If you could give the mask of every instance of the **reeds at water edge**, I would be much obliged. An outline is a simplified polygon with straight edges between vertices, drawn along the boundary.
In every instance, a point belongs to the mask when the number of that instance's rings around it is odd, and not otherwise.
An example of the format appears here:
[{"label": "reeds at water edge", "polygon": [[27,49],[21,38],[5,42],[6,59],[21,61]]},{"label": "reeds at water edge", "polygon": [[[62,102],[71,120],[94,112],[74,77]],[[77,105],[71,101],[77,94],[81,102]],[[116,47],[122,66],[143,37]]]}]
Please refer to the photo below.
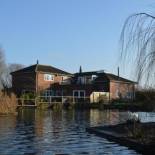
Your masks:
[{"label": "reeds at water edge", "polygon": [[0,91],[0,115],[11,114],[15,114],[16,112],[17,104],[17,100],[16,96],[12,93],[9,95],[6,94]]}]

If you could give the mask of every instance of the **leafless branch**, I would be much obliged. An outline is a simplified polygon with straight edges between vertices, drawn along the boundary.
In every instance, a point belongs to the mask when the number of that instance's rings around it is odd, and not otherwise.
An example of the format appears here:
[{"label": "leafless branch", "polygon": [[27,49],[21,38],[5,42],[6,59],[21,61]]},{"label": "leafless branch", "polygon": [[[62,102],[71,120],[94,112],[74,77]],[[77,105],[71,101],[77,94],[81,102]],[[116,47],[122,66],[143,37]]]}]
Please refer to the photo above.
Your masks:
[{"label": "leafless branch", "polygon": [[145,80],[145,83],[155,82],[152,79],[154,75],[154,79],[155,77],[155,17],[149,14],[145,13],[137,13],[139,14],[134,14],[128,17],[125,22],[121,33],[120,41],[121,49],[120,58],[122,62],[128,62],[130,65],[133,64],[135,65],[134,69],[136,74],[137,79],[140,83],[141,82]]}]

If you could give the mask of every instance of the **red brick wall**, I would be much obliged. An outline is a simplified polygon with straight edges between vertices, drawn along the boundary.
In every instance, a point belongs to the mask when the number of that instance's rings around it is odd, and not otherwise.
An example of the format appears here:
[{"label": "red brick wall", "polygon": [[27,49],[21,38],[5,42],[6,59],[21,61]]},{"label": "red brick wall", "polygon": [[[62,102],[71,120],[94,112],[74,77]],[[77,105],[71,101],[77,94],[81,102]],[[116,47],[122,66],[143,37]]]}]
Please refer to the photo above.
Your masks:
[{"label": "red brick wall", "polygon": [[118,93],[119,91],[120,93],[122,98],[125,98],[126,97],[128,92],[132,92],[134,95],[134,84],[128,83],[119,82],[115,81],[110,81],[110,99],[115,99],[119,98]]},{"label": "red brick wall", "polygon": [[44,80],[44,74],[47,74],[45,73],[38,72],[37,75],[37,80],[38,86],[37,84],[38,88],[38,91],[50,88],[51,85],[55,83],[60,83],[62,80],[62,76],[60,75],[54,75],[54,80],[52,81],[48,81]]}]

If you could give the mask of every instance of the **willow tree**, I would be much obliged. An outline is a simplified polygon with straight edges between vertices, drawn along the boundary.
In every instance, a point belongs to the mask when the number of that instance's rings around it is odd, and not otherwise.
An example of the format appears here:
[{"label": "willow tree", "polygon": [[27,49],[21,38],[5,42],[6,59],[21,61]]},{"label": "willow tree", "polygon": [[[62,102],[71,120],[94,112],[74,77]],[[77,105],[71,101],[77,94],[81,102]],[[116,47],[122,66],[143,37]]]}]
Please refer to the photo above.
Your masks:
[{"label": "willow tree", "polygon": [[136,77],[139,82],[145,81],[145,84],[151,85],[155,85],[155,16],[145,13],[137,13],[139,14],[134,14],[128,17],[125,22],[121,33],[121,40],[120,38],[121,44],[121,60],[124,62],[128,62],[128,64],[134,64],[134,69]]}]

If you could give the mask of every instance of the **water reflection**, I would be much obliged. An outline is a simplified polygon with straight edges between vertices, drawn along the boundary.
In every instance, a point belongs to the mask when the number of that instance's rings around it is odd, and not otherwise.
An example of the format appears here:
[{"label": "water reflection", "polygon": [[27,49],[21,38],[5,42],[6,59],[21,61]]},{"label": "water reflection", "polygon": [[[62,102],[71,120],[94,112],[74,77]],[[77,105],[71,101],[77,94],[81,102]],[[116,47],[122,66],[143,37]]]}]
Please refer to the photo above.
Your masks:
[{"label": "water reflection", "polygon": [[[125,121],[129,117],[128,112],[110,111],[111,110],[103,111],[96,110],[78,111],[71,110],[65,111],[66,110],[54,111],[44,111],[33,109],[24,109],[19,111],[18,116],[0,117],[0,154],[5,155],[15,154],[18,155],[28,154],[35,155],[52,155],[59,154],[80,155],[87,154],[91,155],[110,154],[138,154],[132,150],[130,150],[126,147],[120,146],[116,143],[110,142],[103,138],[97,137],[94,135],[89,134],[85,132],[85,128],[89,126],[116,124]],[[138,113],[142,121],[155,121],[155,113]]]}]

